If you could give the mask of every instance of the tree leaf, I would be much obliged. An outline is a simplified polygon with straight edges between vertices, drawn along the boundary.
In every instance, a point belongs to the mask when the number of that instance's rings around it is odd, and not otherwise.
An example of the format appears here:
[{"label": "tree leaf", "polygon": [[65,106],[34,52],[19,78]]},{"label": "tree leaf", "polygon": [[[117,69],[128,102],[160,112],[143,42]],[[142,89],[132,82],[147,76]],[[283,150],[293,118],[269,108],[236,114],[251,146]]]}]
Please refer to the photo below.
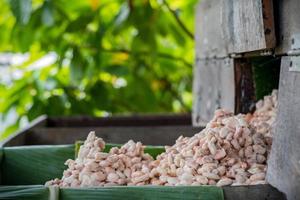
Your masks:
[{"label": "tree leaf", "polygon": [[13,13],[19,23],[24,25],[28,23],[29,21],[32,9],[32,4],[31,0],[10,0],[10,5]]},{"label": "tree leaf", "polygon": [[43,24],[47,26],[52,26],[54,23],[53,8],[52,4],[50,0],[46,0],[43,5],[42,20]]},{"label": "tree leaf", "polygon": [[75,83],[79,83],[83,78],[85,74],[85,70],[86,66],[85,65],[84,58],[81,56],[80,51],[76,46],[73,50],[73,54],[72,59],[70,65],[70,72],[71,82]]}]

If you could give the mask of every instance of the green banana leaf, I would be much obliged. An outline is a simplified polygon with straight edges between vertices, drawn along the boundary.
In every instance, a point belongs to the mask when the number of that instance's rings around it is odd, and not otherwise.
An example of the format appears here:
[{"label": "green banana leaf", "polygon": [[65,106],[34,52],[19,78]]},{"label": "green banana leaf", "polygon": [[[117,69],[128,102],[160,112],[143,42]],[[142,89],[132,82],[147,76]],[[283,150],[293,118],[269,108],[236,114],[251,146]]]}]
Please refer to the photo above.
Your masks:
[{"label": "green banana leaf", "polygon": [[43,186],[39,185],[34,185],[30,186],[1,186],[0,189],[0,199],[15,200],[48,200],[49,198],[49,189]]},{"label": "green banana leaf", "polygon": [[[0,154],[1,174],[0,172],[1,181],[2,185],[21,185],[44,184],[48,180],[58,177],[62,177],[63,170],[67,167],[63,164],[68,158],[74,159],[74,152],[78,152],[79,147],[81,143],[76,143],[76,145],[46,145],[30,146],[8,147],[1,149]],[[164,147],[159,147],[149,146],[145,148],[145,152],[150,154],[151,156],[155,157],[160,153],[164,152]],[[122,145],[112,144],[107,144],[104,151],[107,152],[113,147],[117,146],[119,147]]]},{"label": "green banana leaf", "polygon": [[113,187],[91,188],[67,188],[49,187],[49,188],[39,185],[35,185],[33,186],[4,186],[0,187],[0,199],[11,199],[34,200],[47,200],[45,199],[54,200],[79,200],[86,199],[117,200],[121,199],[124,200],[141,199],[146,200],[155,199],[153,200],[162,199],[170,199],[174,200],[178,199],[193,200],[223,200],[224,198],[222,188],[214,186],[178,186],[174,187],[166,186],[117,186]]},{"label": "green banana leaf", "polygon": [[63,163],[69,158],[74,158],[74,145],[43,145],[41,146],[28,146],[10,147],[6,147],[2,149],[3,155],[1,166],[1,185],[24,185],[43,184],[47,181],[54,178],[62,176],[63,171],[66,167]]},{"label": "green banana leaf", "polygon": [[[120,186],[112,187],[90,188],[70,188],[46,187],[42,185],[48,180],[62,176],[63,171],[66,167],[63,163],[69,158],[74,158],[75,146],[77,150],[80,144],[74,145],[56,145],[34,146],[6,147],[0,149],[1,180],[0,193],[0,199],[30,199],[34,200],[41,199],[59,200],[80,199],[131,199],[195,199],[202,200],[206,199],[223,200],[223,189],[215,186],[180,186],[176,187],[160,186]],[[164,147],[159,147],[147,146],[145,151],[154,157],[164,151]],[[109,151],[110,148],[121,145],[107,144],[105,151]]]},{"label": "green banana leaf", "polygon": [[184,200],[224,200],[222,188],[214,186],[173,186],[175,187],[167,186],[134,186],[136,187],[128,186],[117,186],[115,187],[91,188],[68,189],[66,188],[60,190],[60,200],[79,199],[90,199],[113,200],[117,200],[121,199],[124,200],[141,199],[145,200],[149,199],[170,199],[175,200],[179,199]]}]

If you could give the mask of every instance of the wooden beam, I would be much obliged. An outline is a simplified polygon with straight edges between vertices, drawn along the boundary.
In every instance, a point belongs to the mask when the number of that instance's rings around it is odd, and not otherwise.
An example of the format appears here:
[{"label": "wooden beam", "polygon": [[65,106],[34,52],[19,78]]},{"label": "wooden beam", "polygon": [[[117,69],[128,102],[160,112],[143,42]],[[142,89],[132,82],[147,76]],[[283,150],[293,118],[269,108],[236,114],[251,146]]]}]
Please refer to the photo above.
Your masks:
[{"label": "wooden beam", "polygon": [[278,44],[274,52],[278,55],[288,55],[286,54],[295,55],[300,55],[300,25],[299,21],[300,17],[300,4],[299,0],[287,0],[283,1],[279,0],[278,1],[274,1],[275,5],[274,6],[276,11],[275,19],[276,17],[277,38]]},{"label": "wooden beam", "polygon": [[300,57],[287,56],[282,58],[281,65],[279,88],[277,119],[276,121],[272,147],[270,156],[268,163],[267,179],[269,183],[276,187],[282,192],[286,193],[288,199],[294,200],[299,199],[300,195],[300,124],[299,120],[300,112],[300,73],[296,71],[292,71],[291,69],[295,63],[292,62],[296,60],[300,61]]},{"label": "wooden beam", "polygon": [[192,125],[191,114],[184,114],[178,115],[170,114],[168,115],[145,115],[123,116],[99,117],[82,116],[66,117],[49,117],[47,120],[47,127],[84,127],[95,126],[102,127],[115,126],[113,127],[120,126],[124,127],[129,126],[152,126],[175,125]]},{"label": "wooden beam", "polygon": [[[104,133],[103,137],[106,137],[110,142],[114,142],[116,143],[120,141],[125,142],[125,140],[136,139],[135,136],[139,133],[138,138],[140,141],[144,132],[150,135],[144,136],[149,139],[144,140],[150,144],[155,144],[159,145],[159,134],[165,135],[163,136],[162,144],[170,144],[175,141],[177,136],[182,133],[190,135],[192,133],[196,133],[198,129],[191,126],[191,114],[183,114],[181,115],[147,115],[125,116],[101,117],[102,118],[84,116],[68,117],[49,117],[43,116],[36,119],[25,128],[14,134],[2,143],[3,146],[10,146],[46,144],[65,144],[72,143],[76,140],[81,139],[85,139],[86,135],[92,130],[100,130],[100,134]],[[128,137],[123,134],[122,129],[130,135]],[[151,139],[151,135],[155,136]],[[54,134],[51,130],[55,132]]]},{"label": "wooden beam", "polygon": [[26,139],[24,145],[47,144],[72,144],[78,140],[85,140],[87,136],[90,131],[95,131],[97,136],[103,138],[106,142],[111,143],[117,143],[122,144],[126,142],[131,139],[135,141],[140,141],[146,145],[170,145],[174,144],[176,140],[180,135],[187,136],[192,136],[202,130],[202,128],[197,128],[190,126],[181,126],[155,126],[133,127],[123,127],[119,126],[113,127],[78,127],[68,128],[64,127],[48,128],[37,128],[30,132],[26,133]]},{"label": "wooden beam", "polygon": [[266,49],[274,48],[276,45],[276,38],[274,16],[273,0],[262,0],[262,13],[264,29],[264,35],[265,39]]},{"label": "wooden beam", "polygon": [[236,58],[238,59],[234,59],[234,65],[235,95],[235,113],[246,113],[250,112],[255,105],[255,91],[253,78],[252,73],[252,65],[250,60],[246,58]]}]

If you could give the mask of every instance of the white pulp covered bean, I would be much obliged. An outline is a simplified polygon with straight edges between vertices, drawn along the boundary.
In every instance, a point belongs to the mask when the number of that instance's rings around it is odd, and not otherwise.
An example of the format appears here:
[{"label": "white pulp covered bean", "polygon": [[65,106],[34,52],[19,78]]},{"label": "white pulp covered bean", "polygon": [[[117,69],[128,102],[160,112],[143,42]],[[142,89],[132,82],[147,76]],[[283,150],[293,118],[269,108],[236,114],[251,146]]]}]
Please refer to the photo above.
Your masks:
[{"label": "white pulp covered bean", "polygon": [[102,152],[105,147],[105,142],[100,138],[96,137],[94,132],[90,132],[86,140],[79,150],[78,157],[74,160],[68,159],[65,164],[69,167],[64,172],[61,180],[55,179],[47,182],[46,185],[57,185],[63,187],[77,187],[100,186],[127,185],[141,185],[150,184],[150,178],[148,172],[154,167],[149,164],[154,160],[150,155],[144,153],[144,148],[140,142],[135,143],[131,140],[125,144],[120,148],[113,147],[109,153]]}]

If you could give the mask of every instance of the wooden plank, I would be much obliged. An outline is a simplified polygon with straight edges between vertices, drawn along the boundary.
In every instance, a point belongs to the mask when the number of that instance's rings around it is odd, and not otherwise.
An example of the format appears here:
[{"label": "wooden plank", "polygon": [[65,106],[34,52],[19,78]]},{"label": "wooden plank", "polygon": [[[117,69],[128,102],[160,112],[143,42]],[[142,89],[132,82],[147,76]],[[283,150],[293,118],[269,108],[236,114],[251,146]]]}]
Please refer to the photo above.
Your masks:
[{"label": "wooden plank", "polygon": [[227,57],[227,47],[228,45],[226,40],[224,40],[222,29],[222,17],[221,13],[222,5],[222,1],[218,0],[202,0],[198,5],[196,9],[196,18],[195,22],[196,30],[195,38],[196,44],[196,57],[199,59],[207,58],[222,57]]},{"label": "wooden plank", "polygon": [[85,140],[87,136],[90,131],[96,131],[97,136],[101,137],[108,143],[117,143],[122,144],[126,142],[131,139],[135,141],[140,141],[146,145],[169,145],[174,144],[177,138],[181,135],[188,136],[192,136],[202,130],[202,128],[197,128],[190,126],[150,126],[146,127],[93,127],[57,128],[37,128],[33,131],[26,134],[25,145],[44,144],[71,144],[78,140]]},{"label": "wooden plank", "polygon": [[[147,115],[125,116],[101,117],[102,118],[84,116],[70,117],[50,117],[42,116],[38,118],[31,123],[24,129],[14,134],[6,140],[1,143],[2,146],[15,146],[33,144],[40,144],[37,142],[42,142],[32,136],[32,133],[35,133],[34,128],[39,127],[58,127],[56,128],[65,127],[86,127],[86,134],[93,128],[98,127],[120,127],[125,128],[129,127],[134,133],[135,127],[141,127],[146,129],[149,127],[174,126],[182,126],[191,127],[191,115],[187,114],[183,114],[181,115]],[[51,144],[51,137],[47,135],[48,138],[46,144]],[[65,140],[60,141],[56,140],[56,144],[60,144],[69,140],[63,141]],[[77,137],[74,134],[73,137]],[[176,131],[174,127],[174,132]],[[29,135],[29,140],[27,135]],[[41,136],[38,135],[37,138]]]},{"label": "wooden plank", "polygon": [[235,90],[235,113],[247,113],[250,111],[252,106],[254,109],[255,103],[255,94],[254,83],[252,73],[252,65],[250,60],[245,58],[237,58],[239,59],[234,59],[234,68]]},{"label": "wooden plank", "polygon": [[198,59],[215,58],[223,58],[231,54],[250,52],[259,50],[264,51],[275,47],[276,43],[273,6],[273,0],[244,0],[240,1],[226,0],[203,0],[198,5],[196,11],[196,32],[195,36],[196,44],[196,56]]},{"label": "wooden plank", "polygon": [[300,17],[300,1],[298,0],[287,0],[283,1],[274,1],[277,15],[276,16],[276,27],[278,27],[278,47],[276,47],[275,52],[277,55],[284,54],[289,54],[300,55],[300,25],[299,21]]},{"label": "wooden plank", "polygon": [[224,36],[225,40],[227,40],[229,44],[228,51],[230,54],[235,53],[239,53],[248,52],[267,49],[274,48],[276,44],[275,31],[273,11],[273,5],[272,0],[245,0],[239,1],[227,0],[223,0],[222,11],[223,22],[222,24]]},{"label": "wooden plank", "polygon": [[262,0],[262,14],[263,18],[264,32],[266,47],[266,49],[274,48],[276,45],[276,35],[275,24],[274,9],[273,4],[273,0]]},{"label": "wooden plank", "polygon": [[210,59],[206,60],[197,60],[194,76],[193,93],[194,97],[193,110],[193,126],[202,126],[210,120],[212,119],[215,110],[219,108],[225,108],[229,110],[234,111],[234,68],[232,59]]},{"label": "wooden plank", "polygon": [[251,200],[284,200],[286,199],[283,193],[282,193],[275,188],[270,185],[266,184],[262,185],[258,185],[244,186],[229,186],[223,187],[224,199],[227,200],[240,200],[244,199]]},{"label": "wooden plank", "polygon": [[47,120],[47,127],[83,127],[96,126],[100,127],[115,126],[151,126],[174,125],[191,125],[191,114],[173,115],[169,115],[146,115],[124,116],[98,117],[81,116],[71,117],[49,117]]},{"label": "wooden plank", "polygon": [[270,183],[286,194],[288,199],[299,199],[300,195],[300,129],[300,125],[299,121],[300,111],[300,72],[289,71],[291,60],[296,59],[291,56],[287,57],[283,57],[281,63],[281,68],[279,88],[278,105],[279,104],[272,148],[268,164],[267,178]]}]

